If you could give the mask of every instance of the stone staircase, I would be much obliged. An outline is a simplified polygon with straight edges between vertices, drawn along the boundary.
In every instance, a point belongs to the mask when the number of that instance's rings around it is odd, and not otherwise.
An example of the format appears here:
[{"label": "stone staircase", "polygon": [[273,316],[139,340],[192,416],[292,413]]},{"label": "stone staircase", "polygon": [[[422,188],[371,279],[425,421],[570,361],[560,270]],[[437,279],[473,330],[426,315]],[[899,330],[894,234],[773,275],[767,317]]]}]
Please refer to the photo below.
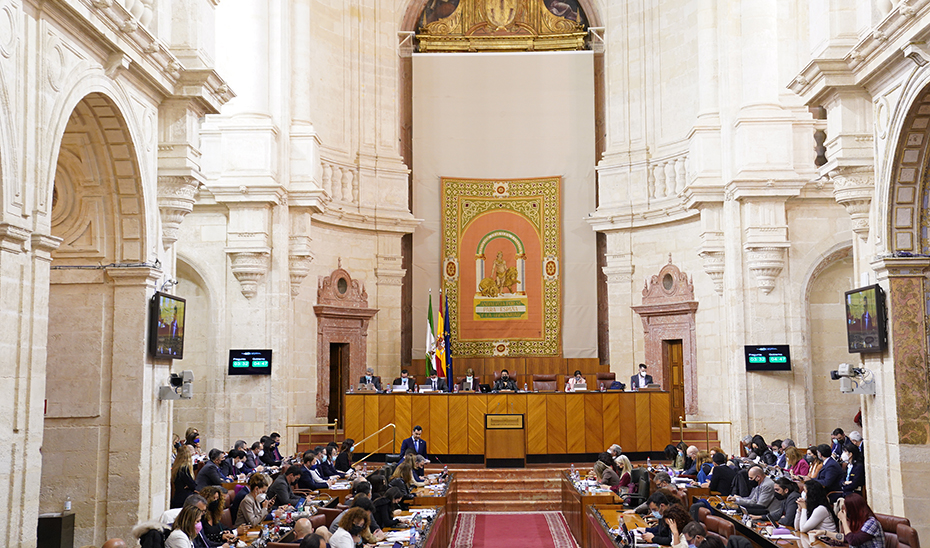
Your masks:
[{"label": "stone staircase", "polygon": [[[320,429],[318,430],[299,432],[296,450],[300,453],[319,445],[325,445],[334,440],[333,430],[326,430]],[[336,439],[337,443],[341,443],[345,438],[344,430],[340,429],[336,431]]]},{"label": "stone staircase", "polygon": [[[688,445],[694,445],[703,450],[708,450],[712,447],[720,445],[717,431],[712,428],[708,428],[706,434],[703,426],[699,427],[689,427],[683,428],[680,438]],[[679,436],[679,431],[677,427],[673,427],[672,431],[673,443],[680,441]],[[709,438],[709,441],[704,438]]]},{"label": "stone staircase", "polygon": [[556,511],[561,509],[561,469],[557,468],[489,469],[478,468],[458,469],[450,468],[450,472],[454,472],[457,478],[459,497],[459,511],[464,512],[505,512],[528,511]]}]

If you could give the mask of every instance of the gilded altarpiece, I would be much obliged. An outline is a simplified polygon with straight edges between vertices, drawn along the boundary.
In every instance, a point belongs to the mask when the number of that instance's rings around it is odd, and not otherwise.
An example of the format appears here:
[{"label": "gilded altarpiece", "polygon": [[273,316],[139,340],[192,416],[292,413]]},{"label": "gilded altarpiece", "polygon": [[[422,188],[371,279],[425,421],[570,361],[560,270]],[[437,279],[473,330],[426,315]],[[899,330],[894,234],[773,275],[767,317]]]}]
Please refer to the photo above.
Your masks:
[{"label": "gilded altarpiece", "polygon": [[442,178],[443,233],[443,288],[449,307],[452,353],[455,357],[486,356],[559,356],[561,352],[561,267],[560,176],[536,179],[486,180]]}]

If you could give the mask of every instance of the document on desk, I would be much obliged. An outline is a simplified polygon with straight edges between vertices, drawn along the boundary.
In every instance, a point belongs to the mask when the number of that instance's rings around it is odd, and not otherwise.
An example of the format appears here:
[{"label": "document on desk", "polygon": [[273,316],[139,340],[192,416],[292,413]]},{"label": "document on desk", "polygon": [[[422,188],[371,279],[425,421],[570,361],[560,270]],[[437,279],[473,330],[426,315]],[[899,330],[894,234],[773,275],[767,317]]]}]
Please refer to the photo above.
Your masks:
[{"label": "document on desk", "polygon": [[768,538],[775,540],[800,540],[800,537],[790,534],[771,534]]},{"label": "document on desk", "polygon": [[386,535],[385,541],[392,543],[396,541],[403,542],[409,542],[410,538],[410,529],[406,529],[401,531],[395,531],[387,532]]}]

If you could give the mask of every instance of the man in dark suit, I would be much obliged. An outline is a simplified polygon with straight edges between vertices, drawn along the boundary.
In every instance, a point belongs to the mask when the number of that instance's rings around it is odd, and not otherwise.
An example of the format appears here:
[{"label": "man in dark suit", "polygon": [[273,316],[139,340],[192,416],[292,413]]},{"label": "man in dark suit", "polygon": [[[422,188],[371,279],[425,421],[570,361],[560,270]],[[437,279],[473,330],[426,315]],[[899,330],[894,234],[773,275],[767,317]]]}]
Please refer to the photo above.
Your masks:
[{"label": "man in dark suit", "polygon": [[392,383],[394,387],[400,387],[398,386],[406,387],[407,392],[416,392],[416,384],[415,379],[409,377],[408,370],[404,368],[401,372],[401,376],[395,379]]},{"label": "man in dark suit", "polygon": [[468,368],[466,371],[466,376],[460,384],[459,382],[459,391],[467,391],[478,392],[480,391],[479,380],[478,378],[474,376],[474,372],[472,368]]},{"label": "man in dark suit", "polygon": [[210,485],[220,485],[232,481],[221,472],[220,466],[226,458],[226,453],[220,449],[214,448],[208,454],[209,462],[206,463],[197,475],[196,482],[196,489],[198,492]]},{"label": "man in dark suit", "polygon": [[250,449],[245,452],[246,459],[243,469],[243,473],[250,474],[253,472],[262,472],[264,468],[259,454],[263,448],[260,442],[256,441],[252,445]]},{"label": "man in dark suit", "polygon": [[293,493],[292,487],[296,484],[301,475],[301,466],[292,465],[284,472],[279,475],[268,489],[266,495],[267,499],[274,499],[273,508],[287,505],[296,506],[300,500],[300,496]]},{"label": "man in dark suit", "polygon": [[701,486],[709,487],[710,490],[719,492],[724,496],[728,496],[732,494],[732,487],[733,480],[736,475],[736,470],[732,468],[728,465],[726,455],[719,452],[714,454],[713,458],[714,466],[710,481]]},{"label": "man in dark suit", "polygon": [[631,383],[630,385],[631,389],[646,388],[648,385],[653,383],[653,376],[646,374],[647,368],[646,364],[641,363],[639,366],[639,374],[631,376]]},{"label": "man in dark suit", "polygon": [[828,493],[836,491],[842,491],[841,482],[843,478],[843,474],[840,465],[832,456],[832,451],[830,446],[826,444],[822,444],[817,447],[817,451],[820,457],[823,461],[823,466],[814,479],[822,485]]},{"label": "man in dark suit", "polygon": [[430,387],[434,391],[444,392],[447,391],[447,384],[445,378],[438,378],[435,370],[430,376],[428,380],[425,384],[425,386]]},{"label": "man in dark suit", "polygon": [[320,454],[323,449],[318,447],[304,452],[302,456],[302,464],[300,467],[300,477],[297,483],[298,488],[303,489],[325,489],[330,487],[330,483],[323,479],[314,468],[317,463]]},{"label": "man in dark suit", "polygon": [[374,372],[373,368],[369,367],[366,371],[366,375],[361,377],[359,383],[362,384],[373,384],[376,390],[380,392],[382,389],[381,382],[379,377],[374,376]]},{"label": "man in dark suit", "polygon": [[425,440],[421,439],[422,435],[422,426],[416,425],[413,430],[411,437],[403,440],[400,451],[400,455],[402,456],[406,455],[408,449],[413,450],[417,454],[427,458],[427,445]]}]

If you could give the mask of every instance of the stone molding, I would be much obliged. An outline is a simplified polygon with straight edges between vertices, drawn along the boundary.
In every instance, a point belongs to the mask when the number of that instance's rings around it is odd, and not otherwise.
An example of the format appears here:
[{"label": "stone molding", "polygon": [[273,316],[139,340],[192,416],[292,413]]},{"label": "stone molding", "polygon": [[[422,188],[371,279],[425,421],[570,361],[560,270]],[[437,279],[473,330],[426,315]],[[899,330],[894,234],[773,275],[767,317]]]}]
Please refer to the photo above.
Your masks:
[{"label": "stone molding", "polygon": [[406,269],[402,268],[402,257],[398,255],[378,255],[377,258],[378,263],[375,269],[375,273],[378,285],[399,286],[403,284],[404,277],[406,274]]},{"label": "stone molding", "polygon": [[16,253],[21,253],[28,250],[27,242],[30,242],[30,231],[26,229],[7,223],[0,223],[0,250]]},{"label": "stone molding", "polygon": [[785,253],[790,244],[784,243],[770,243],[768,244],[748,244],[744,247],[747,252],[747,266],[756,279],[757,286],[765,294],[771,293],[775,286],[777,278],[785,266]]},{"label": "stone molding", "polygon": [[875,189],[874,184],[875,179],[873,166],[843,167],[838,168],[830,173],[834,188],[833,192],[836,202],[844,207],[851,218],[852,224],[852,231],[863,241],[867,241],[870,229],[869,222],[869,216],[872,198]]},{"label": "stone molding", "polygon": [[178,240],[179,227],[185,217],[192,212],[200,184],[194,177],[186,176],[158,176],[158,203],[162,224],[163,247],[167,250]]},{"label": "stone molding", "polygon": [[52,258],[51,254],[59,247],[63,240],[55,236],[35,233],[31,234],[31,245],[34,255],[39,259],[51,262]]},{"label": "stone molding", "polygon": [[248,300],[255,296],[259,282],[263,279],[269,268],[270,248],[250,250],[230,249],[225,250],[231,260],[231,269],[241,286],[242,293]]},{"label": "stone molding", "polygon": [[603,267],[602,271],[606,278],[607,284],[627,284],[632,282],[635,267],[631,261],[631,256],[628,254],[615,255],[607,254],[606,259],[607,266]]},{"label": "stone molding", "polygon": [[115,285],[124,286],[137,286],[141,285],[154,287],[155,283],[160,279],[163,274],[159,268],[143,266],[135,266],[131,267],[109,267],[105,268],[106,275]]}]

